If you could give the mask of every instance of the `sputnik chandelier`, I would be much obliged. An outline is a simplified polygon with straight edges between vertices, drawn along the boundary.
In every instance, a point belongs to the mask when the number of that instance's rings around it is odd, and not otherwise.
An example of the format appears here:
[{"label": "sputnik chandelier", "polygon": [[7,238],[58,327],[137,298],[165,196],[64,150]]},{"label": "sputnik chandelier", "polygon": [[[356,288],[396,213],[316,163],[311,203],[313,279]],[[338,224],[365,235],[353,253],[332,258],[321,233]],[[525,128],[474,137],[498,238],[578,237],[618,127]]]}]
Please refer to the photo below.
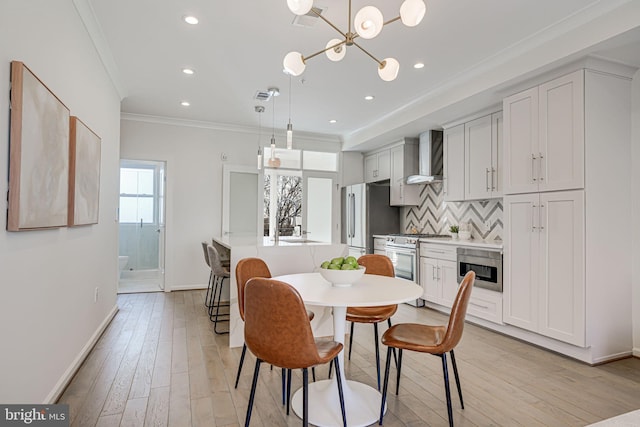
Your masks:
[{"label": "sputnik chandelier", "polygon": [[382,14],[379,9],[373,6],[365,6],[357,12],[353,21],[354,32],[352,31],[351,6],[351,0],[349,0],[348,13],[349,26],[346,33],[339,29],[319,12],[313,5],[313,0],[287,0],[287,4],[292,13],[299,15],[304,15],[311,12],[324,21],[341,35],[343,39],[331,39],[324,49],[305,57],[301,53],[294,51],[288,53],[285,57],[283,63],[285,71],[291,75],[298,76],[302,74],[306,67],[306,61],[325,52],[330,61],[339,61],[344,58],[347,46],[356,46],[378,64],[378,74],[383,81],[393,81],[397,76],[399,69],[399,63],[396,59],[391,57],[379,60],[356,42],[356,38],[371,39],[377,36],[385,25],[401,20],[404,25],[411,27],[418,25],[423,18],[426,11],[426,6],[423,0],[405,0],[400,7],[400,16],[385,22]]}]

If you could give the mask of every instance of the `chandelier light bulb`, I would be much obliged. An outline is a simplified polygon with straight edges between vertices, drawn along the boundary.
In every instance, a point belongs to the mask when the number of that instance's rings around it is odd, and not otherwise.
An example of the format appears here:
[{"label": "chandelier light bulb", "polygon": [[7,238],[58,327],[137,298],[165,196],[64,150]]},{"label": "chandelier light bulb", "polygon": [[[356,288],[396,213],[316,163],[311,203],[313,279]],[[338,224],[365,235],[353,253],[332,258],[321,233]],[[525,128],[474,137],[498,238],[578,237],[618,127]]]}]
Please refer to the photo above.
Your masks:
[{"label": "chandelier light bulb", "polygon": [[365,39],[371,39],[377,36],[381,31],[384,24],[383,16],[379,9],[373,6],[366,6],[359,10],[354,19],[354,26],[359,36]]},{"label": "chandelier light bulb", "polygon": [[287,0],[287,4],[291,12],[297,15],[304,15],[308,13],[311,9],[313,4],[313,0]]},{"label": "chandelier light bulb", "polygon": [[293,76],[298,76],[302,74],[305,70],[306,66],[301,53],[294,51],[288,53],[285,57],[283,61],[283,66],[285,71],[289,74]]},{"label": "chandelier light bulb", "polygon": [[418,25],[422,20],[425,14],[426,10],[426,6],[423,0],[405,0],[402,4],[400,8],[400,15],[402,23],[408,27],[412,27]]},{"label": "chandelier light bulb", "polygon": [[[346,47],[343,40],[337,39],[331,39],[324,48],[328,48],[325,53],[328,58],[332,61],[336,62],[341,60],[345,57],[346,53]],[[332,48],[332,46],[336,46]]]},{"label": "chandelier light bulb", "polygon": [[260,148],[258,149],[257,160],[257,169],[260,170],[262,169],[263,162],[263,158],[262,149]]},{"label": "chandelier light bulb", "polygon": [[385,81],[393,81],[397,77],[399,69],[399,63],[396,59],[392,58],[387,58],[382,61],[382,65],[378,66],[378,73],[380,78]]}]

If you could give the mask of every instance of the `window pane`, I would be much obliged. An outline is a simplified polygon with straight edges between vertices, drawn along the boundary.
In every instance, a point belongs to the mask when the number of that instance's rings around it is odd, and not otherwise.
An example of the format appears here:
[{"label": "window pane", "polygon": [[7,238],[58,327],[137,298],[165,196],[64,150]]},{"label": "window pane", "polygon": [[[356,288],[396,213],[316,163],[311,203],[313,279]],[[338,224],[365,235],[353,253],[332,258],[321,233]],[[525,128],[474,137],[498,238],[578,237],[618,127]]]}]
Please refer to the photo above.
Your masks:
[{"label": "window pane", "polygon": [[154,223],[154,213],[153,198],[149,197],[142,197],[138,199],[138,218],[142,219],[143,223]]},{"label": "window pane", "polygon": [[139,170],[138,175],[138,189],[137,194],[154,195],[154,171],[150,169],[146,169],[144,170]]},{"label": "window pane", "polygon": [[[280,167],[290,169],[301,169],[301,151],[293,149],[291,150],[276,148],[275,153],[276,157],[280,158],[281,162]],[[265,167],[268,167],[268,161],[271,155],[271,147],[264,147],[264,163]]]},{"label": "window pane", "polygon": [[138,222],[140,218],[137,218],[137,201],[135,197],[120,197],[119,216],[119,223],[129,223]]},{"label": "window pane", "polygon": [[120,194],[137,194],[137,171],[133,169],[125,168],[121,168],[120,173]]},{"label": "window pane", "polygon": [[335,171],[337,171],[337,153],[320,152],[310,151],[303,151],[303,168],[306,170]]}]

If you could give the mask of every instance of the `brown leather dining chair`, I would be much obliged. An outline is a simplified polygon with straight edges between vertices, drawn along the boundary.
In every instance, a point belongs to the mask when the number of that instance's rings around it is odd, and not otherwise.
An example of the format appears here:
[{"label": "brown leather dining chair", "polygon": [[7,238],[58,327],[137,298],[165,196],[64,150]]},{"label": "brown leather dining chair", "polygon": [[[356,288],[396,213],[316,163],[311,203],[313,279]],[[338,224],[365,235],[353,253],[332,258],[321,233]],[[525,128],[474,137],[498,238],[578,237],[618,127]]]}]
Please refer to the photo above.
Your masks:
[{"label": "brown leather dining chair", "polygon": [[382,341],[384,345],[388,346],[387,353],[379,423],[382,426],[388,384],[391,350],[397,347],[398,353],[396,391],[397,396],[401,372],[403,350],[407,350],[431,354],[441,357],[443,372],[449,424],[452,427],[453,423],[451,399],[447,363],[446,353],[450,354],[462,410],[464,406],[454,351],[462,336],[467,309],[476,275],[473,271],[469,271],[462,280],[452,307],[448,324],[435,326],[410,323],[397,324],[390,328],[383,334]]},{"label": "brown leather dining chair", "polygon": [[[348,359],[351,360],[351,352],[354,333],[354,323],[366,323],[373,324],[377,375],[377,387],[380,391],[380,366],[378,328],[378,323],[386,321],[391,328],[391,317],[397,312],[397,304],[372,307],[347,307],[346,320],[351,322],[350,336],[349,341]],[[394,277],[395,275],[393,264],[387,256],[379,254],[369,254],[358,257],[358,264],[366,267],[366,274],[370,274]]]},{"label": "brown leather dining chair", "polygon": [[[259,258],[250,257],[241,259],[237,264],[235,269],[238,297],[238,306],[241,319],[245,322],[245,317],[244,296],[246,283],[253,278],[271,278],[272,276],[269,268],[265,261]],[[235,382],[235,387],[237,389],[246,353],[247,346],[244,342]],[[285,385],[285,376],[283,370],[282,385],[283,395],[282,393],[283,405],[285,402],[285,394],[287,389]],[[311,311],[307,310],[308,319],[313,320],[315,314]],[[315,372],[313,374],[315,380]]]},{"label": "brown leather dining chair", "polygon": [[341,342],[322,340],[316,340],[313,335],[308,315],[302,299],[297,290],[288,284],[274,279],[254,278],[248,281],[244,289],[245,323],[244,333],[246,345],[256,357],[256,361],[247,411],[245,426],[249,426],[260,367],[262,361],[287,370],[302,369],[303,377],[303,426],[308,426],[308,368],[333,361],[335,365],[343,425],[346,427],[346,418],[342,384],[339,368],[338,356],[343,347]]}]

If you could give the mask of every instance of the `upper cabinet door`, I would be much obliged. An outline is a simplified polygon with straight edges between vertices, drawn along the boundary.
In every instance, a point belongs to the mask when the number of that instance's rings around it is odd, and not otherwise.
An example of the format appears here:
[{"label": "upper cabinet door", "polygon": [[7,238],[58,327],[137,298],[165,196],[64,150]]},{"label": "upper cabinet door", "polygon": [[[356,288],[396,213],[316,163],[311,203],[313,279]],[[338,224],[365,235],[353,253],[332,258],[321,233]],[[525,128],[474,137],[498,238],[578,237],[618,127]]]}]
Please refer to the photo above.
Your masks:
[{"label": "upper cabinet door", "polygon": [[444,170],[443,185],[444,201],[460,201],[464,200],[465,168],[464,163],[465,153],[465,139],[464,124],[462,124],[445,130],[443,137],[443,166]]},{"label": "upper cabinet door", "polygon": [[378,154],[372,154],[364,157],[364,178],[366,183],[374,182],[377,181],[378,169]]},{"label": "upper cabinet door", "polygon": [[538,117],[539,111],[538,86],[503,99],[504,129],[504,165],[503,172],[504,194],[512,194],[534,192],[538,191],[538,169],[537,158],[539,154],[538,145]]},{"label": "upper cabinet door", "polygon": [[469,122],[465,123],[465,148],[464,152],[466,168],[465,179],[465,199],[469,200],[491,198],[493,184],[492,167],[492,116],[488,115]]},{"label": "upper cabinet door", "polygon": [[503,185],[502,180],[504,164],[503,161],[503,141],[504,127],[503,112],[498,112],[491,115],[492,125],[492,146],[491,151],[492,155],[491,176],[492,198],[502,197],[503,193]]},{"label": "upper cabinet door", "polygon": [[391,158],[389,149],[378,153],[377,152],[378,160],[378,170],[377,181],[382,180],[391,179]]},{"label": "upper cabinet door", "polygon": [[537,168],[539,191],[578,189],[584,188],[584,70],[580,70],[539,86],[539,144]]}]

